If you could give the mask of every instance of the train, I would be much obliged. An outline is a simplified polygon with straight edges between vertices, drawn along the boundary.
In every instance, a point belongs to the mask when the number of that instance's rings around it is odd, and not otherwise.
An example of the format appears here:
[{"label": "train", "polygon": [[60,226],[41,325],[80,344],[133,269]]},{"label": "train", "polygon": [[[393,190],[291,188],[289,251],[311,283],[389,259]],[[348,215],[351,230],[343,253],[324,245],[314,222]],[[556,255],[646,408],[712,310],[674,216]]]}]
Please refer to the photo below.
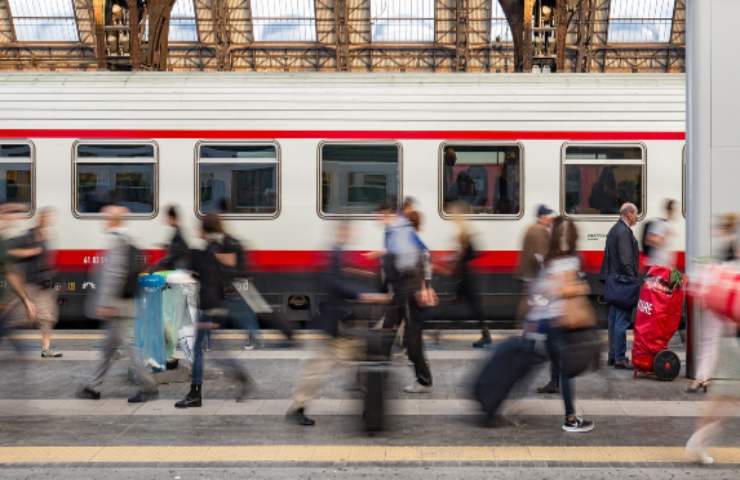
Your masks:
[{"label": "train", "polygon": [[[22,230],[40,208],[51,206],[57,211],[55,254],[60,307],[65,321],[80,319],[85,296],[95,288],[86,273],[100,261],[103,238],[100,208],[112,198],[130,208],[129,229],[138,246],[155,261],[169,235],[161,220],[167,205],[179,205],[193,244],[198,218],[209,212],[221,212],[227,229],[246,243],[255,284],[279,314],[295,322],[307,322],[318,307],[323,292],[316,278],[335,221],[353,220],[355,230],[350,253],[358,263],[367,262],[361,252],[382,249],[382,231],[376,212],[380,203],[400,204],[404,197],[413,197],[423,218],[422,238],[437,259],[452,249],[454,230],[448,214],[449,201],[467,201],[479,256],[473,261],[487,317],[499,327],[511,326],[520,289],[514,274],[523,231],[533,222],[538,203],[577,220],[583,264],[598,297],[598,276],[605,239],[622,201],[636,203],[642,219],[660,216],[664,199],[675,199],[683,208],[686,89],[683,74],[386,74],[280,73],[0,72],[0,201],[28,204],[27,218],[13,227]],[[450,280],[439,274],[434,283],[442,295],[453,287]],[[683,262],[684,235],[678,235],[672,247]],[[676,231],[684,230],[684,216],[678,215]]]}]

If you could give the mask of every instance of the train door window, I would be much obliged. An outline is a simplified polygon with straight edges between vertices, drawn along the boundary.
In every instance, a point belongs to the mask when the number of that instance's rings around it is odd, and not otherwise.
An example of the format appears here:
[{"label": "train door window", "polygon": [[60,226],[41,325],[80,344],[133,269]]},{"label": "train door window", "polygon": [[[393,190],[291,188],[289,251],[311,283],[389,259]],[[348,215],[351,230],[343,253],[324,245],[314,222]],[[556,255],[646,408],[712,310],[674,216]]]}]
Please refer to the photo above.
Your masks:
[{"label": "train door window", "polygon": [[157,182],[157,146],[152,142],[135,143],[131,142],[98,142],[94,143],[80,142],[75,145],[74,166],[75,196],[75,213],[80,216],[97,215],[104,206],[114,203],[128,208],[132,216],[150,217],[156,214]]},{"label": "train door window", "polygon": [[627,202],[634,203],[642,216],[645,194],[645,175],[646,153],[643,145],[577,145],[569,144],[564,146],[562,165],[562,189],[561,206],[564,213],[568,215],[599,216],[618,216],[620,206]]},{"label": "train door window", "polygon": [[441,150],[440,166],[441,204],[441,212],[443,216],[449,214],[451,205],[457,203],[463,205],[469,214],[481,217],[517,217],[521,215],[522,193],[523,154],[521,146],[516,144],[503,145],[469,144],[445,144]]},{"label": "train door window", "polygon": [[320,166],[321,184],[319,204],[320,213],[325,216],[350,215],[373,215],[381,205],[398,205],[401,194],[400,173],[400,164],[401,150],[400,145],[378,143],[364,144],[354,143],[323,143],[320,148]]},{"label": "train door window", "polygon": [[217,213],[234,216],[263,217],[275,218],[278,214],[279,206],[278,178],[279,174],[278,147],[275,143],[200,143],[197,148],[198,214]]},{"label": "train door window", "polygon": [[30,213],[34,206],[34,188],[33,145],[29,142],[0,142],[0,203],[13,203],[21,205],[23,209]]}]

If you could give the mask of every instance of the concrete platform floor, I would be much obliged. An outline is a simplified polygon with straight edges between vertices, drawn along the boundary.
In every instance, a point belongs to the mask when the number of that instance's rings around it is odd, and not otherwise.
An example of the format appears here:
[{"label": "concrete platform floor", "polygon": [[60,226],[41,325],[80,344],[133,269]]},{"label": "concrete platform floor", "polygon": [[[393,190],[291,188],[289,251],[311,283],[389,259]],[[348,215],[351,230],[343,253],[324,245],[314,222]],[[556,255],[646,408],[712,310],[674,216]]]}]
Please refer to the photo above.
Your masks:
[{"label": "concrete platform floor", "polygon": [[[585,435],[562,432],[562,402],[558,395],[537,395],[533,389],[547,380],[547,366],[543,364],[515,389],[503,413],[507,416],[493,429],[481,427],[476,406],[470,399],[470,380],[490,352],[471,349],[474,332],[444,332],[439,345],[428,339],[428,354],[436,385],[430,394],[412,396],[402,393],[402,387],[414,379],[406,361],[399,359],[394,364],[388,392],[390,411],[388,432],[368,438],[361,429],[359,393],[348,389],[354,378],[353,368],[342,369],[326,381],[320,398],[308,407],[319,423],[310,429],[287,423],[284,416],[303,363],[321,343],[314,334],[302,334],[301,349],[242,350],[238,334],[227,332],[218,336],[223,350],[208,353],[204,405],[201,409],[177,410],[172,404],[188,390],[187,382],[161,385],[159,400],[140,405],[127,405],[125,398],[135,390],[128,382],[126,361],[117,362],[104,384],[102,401],[76,400],[75,388],[92,373],[102,337],[99,332],[58,332],[54,346],[65,354],[64,359],[41,359],[36,348],[36,332],[18,332],[28,352],[21,359],[5,344],[0,357],[0,478],[106,478],[112,480],[134,478],[377,478],[442,479],[495,478],[540,479],[553,478],[586,479],[594,478],[719,479],[740,478],[740,407],[724,413],[724,434],[715,442],[718,465],[703,467],[688,463],[682,447],[708,403],[708,395],[685,393],[687,379],[680,377],[672,383],[632,378],[631,372],[604,368],[575,379],[576,403],[579,412],[597,423],[594,431]],[[257,385],[247,402],[235,403],[236,388],[220,370],[218,358],[235,357],[248,368]],[[684,349],[677,339],[671,346],[683,359]],[[278,335],[268,332],[267,341],[278,341]],[[740,390],[740,383],[729,382],[726,386]],[[511,333],[498,332],[499,339]]]}]

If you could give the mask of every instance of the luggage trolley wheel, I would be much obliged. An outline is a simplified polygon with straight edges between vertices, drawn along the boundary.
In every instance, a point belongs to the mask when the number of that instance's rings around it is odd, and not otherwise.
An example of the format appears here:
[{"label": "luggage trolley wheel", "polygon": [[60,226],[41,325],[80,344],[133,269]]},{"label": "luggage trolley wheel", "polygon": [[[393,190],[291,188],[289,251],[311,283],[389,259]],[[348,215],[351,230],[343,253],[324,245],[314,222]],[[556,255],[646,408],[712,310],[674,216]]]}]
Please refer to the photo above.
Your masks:
[{"label": "luggage trolley wheel", "polygon": [[673,381],[679,374],[681,365],[680,360],[674,352],[669,350],[664,350],[655,355],[653,363],[654,371],[657,378],[662,381]]}]

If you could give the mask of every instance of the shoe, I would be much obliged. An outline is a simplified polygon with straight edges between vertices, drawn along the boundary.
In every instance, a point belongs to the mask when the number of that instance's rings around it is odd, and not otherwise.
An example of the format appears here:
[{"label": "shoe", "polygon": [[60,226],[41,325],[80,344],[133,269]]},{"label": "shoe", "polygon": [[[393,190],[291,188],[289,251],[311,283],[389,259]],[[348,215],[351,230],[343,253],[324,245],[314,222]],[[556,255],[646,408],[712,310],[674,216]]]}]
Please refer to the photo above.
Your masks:
[{"label": "shoe", "polygon": [[172,358],[166,361],[166,370],[174,370],[178,368],[179,364],[179,359],[177,358]]},{"label": "shoe", "polygon": [[202,402],[201,385],[191,385],[191,388],[185,398],[175,403],[175,408],[180,408],[182,409],[187,408],[202,407]]},{"label": "shoe", "polygon": [[695,462],[705,465],[710,465],[714,463],[714,459],[707,451],[703,446],[699,444],[697,435],[695,433],[688,441],[685,449],[687,456]]},{"label": "shoe", "polygon": [[250,392],[253,388],[254,382],[249,376],[245,375],[239,378],[239,389],[235,401],[238,403],[242,403],[246,401]]},{"label": "shoe", "polygon": [[244,350],[249,351],[255,350],[257,347],[252,343],[246,343],[243,347]]},{"label": "shoe", "polygon": [[473,348],[485,348],[488,344],[489,346],[492,342],[491,338],[489,337],[482,336],[481,338],[472,344]]},{"label": "shoe", "polygon": [[310,418],[305,415],[305,408],[301,407],[288,412],[286,415],[286,418],[301,426],[314,426],[316,422]]},{"label": "shoe", "polygon": [[686,390],[687,393],[697,393],[702,390],[706,394],[708,390],[709,381],[695,381],[688,386]]},{"label": "shoe", "polygon": [[620,362],[615,362],[614,367],[615,369],[624,370],[632,370],[633,368],[629,361],[625,360]]},{"label": "shoe", "polygon": [[85,387],[77,392],[76,396],[81,399],[100,400],[101,396],[100,392],[88,387]]},{"label": "shoe", "polygon": [[63,357],[63,354],[59,352],[56,352],[50,349],[45,349],[47,350],[42,350],[41,355],[42,358],[59,358]]},{"label": "shoe", "polygon": [[559,386],[557,383],[550,381],[552,382],[550,382],[544,386],[537,389],[537,393],[544,394],[555,394],[559,393]]},{"label": "shoe", "polygon": [[562,426],[563,430],[570,433],[584,433],[592,431],[594,427],[594,422],[584,419],[580,417],[575,416],[566,419]]},{"label": "shoe", "polygon": [[144,403],[151,400],[156,400],[159,396],[158,389],[153,391],[139,391],[133,396],[128,399],[128,403]]},{"label": "shoe", "polygon": [[432,386],[427,386],[416,382],[403,388],[403,391],[408,394],[424,394],[432,392]]}]

